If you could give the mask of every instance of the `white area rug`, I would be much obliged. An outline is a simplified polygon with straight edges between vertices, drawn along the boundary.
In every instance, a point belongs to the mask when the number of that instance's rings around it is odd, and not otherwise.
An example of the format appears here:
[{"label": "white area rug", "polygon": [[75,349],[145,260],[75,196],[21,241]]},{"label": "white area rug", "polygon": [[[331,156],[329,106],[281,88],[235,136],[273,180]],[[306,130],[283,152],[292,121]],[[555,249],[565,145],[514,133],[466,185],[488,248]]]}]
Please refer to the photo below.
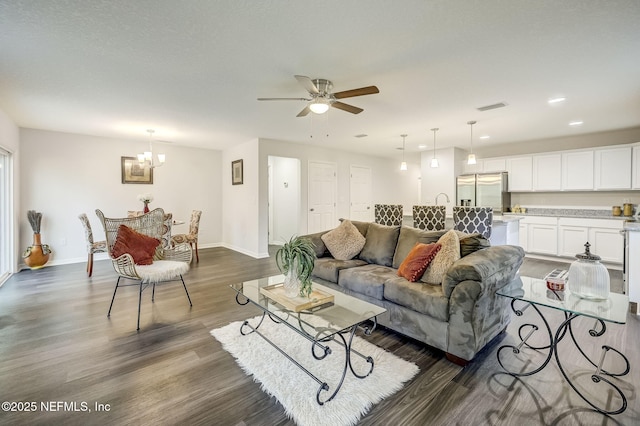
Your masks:
[{"label": "white area rug", "polygon": [[[284,406],[286,414],[301,426],[353,425],[377,403],[401,389],[404,383],[414,377],[420,369],[414,364],[404,360],[356,336],[351,346],[364,355],[373,357],[374,371],[365,379],[357,379],[349,369],[342,387],[334,399],[321,406],[315,401],[319,384],[287,359],[260,336],[254,333],[244,336],[240,334],[241,320],[210,332],[222,344],[224,349],[234,356],[239,366],[259,384],[264,392],[275,397]],[[334,342],[328,343],[333,352],[323,360],[316,360],[311,354],[311,343],[284,325],[278,325],[266,317],[259,330],[282,348],[321,380],[330,386],[329,392],[322,392],[322,401],[330,396],[339,382],[344,366],[344,349]],[[352,363],[356,372],[362,375],[369,371],[369,364],[357,355],[351,355]],[[249,320],[249,324],[256,325],[260,316]]]}]

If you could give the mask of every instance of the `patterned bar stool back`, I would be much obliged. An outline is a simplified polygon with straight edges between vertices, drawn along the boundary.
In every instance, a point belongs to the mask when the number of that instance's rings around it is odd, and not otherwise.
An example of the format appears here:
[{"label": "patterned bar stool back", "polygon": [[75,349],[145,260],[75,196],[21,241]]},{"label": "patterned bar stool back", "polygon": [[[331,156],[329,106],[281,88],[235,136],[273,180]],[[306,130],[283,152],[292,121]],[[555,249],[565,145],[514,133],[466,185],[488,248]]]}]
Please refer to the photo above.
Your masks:
[{"label": "patterned bar stool back", "polygon": [[458,206],[453,208],[454,229],[467,233],[478,233],[488,240],[491,235],[493,215],[492,208],[478,207],[462,207]]},{"label": "patterned bar stool back", "polygon": [[391,226],[397,226],[402,225],[403,215],[403,205],[397,205],[375,204],[374,209],[375,219],[375,223]]},{"label": "patterned bar stool back", "polygon": [[413,215],[414,227],[423,230],[444,230],[445,226],[446,206],[429,206],[413,205]]}]

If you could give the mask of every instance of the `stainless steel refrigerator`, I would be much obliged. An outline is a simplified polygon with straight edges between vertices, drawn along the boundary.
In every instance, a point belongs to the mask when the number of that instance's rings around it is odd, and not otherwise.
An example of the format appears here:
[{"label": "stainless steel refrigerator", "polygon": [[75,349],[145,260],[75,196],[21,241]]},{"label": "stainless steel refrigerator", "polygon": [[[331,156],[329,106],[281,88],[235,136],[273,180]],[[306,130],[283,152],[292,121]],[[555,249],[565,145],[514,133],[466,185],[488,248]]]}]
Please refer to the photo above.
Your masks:
[{"label": "stainless steel refrigerator", "polygon": [[498,173],[487,173],[460,175],[457,177],[456,194],[456,205],[461,206],[492,207],[494,212],[499,214],[510,211],[510,194],[508,191],[508,177],[507,172],[500,172]]}]

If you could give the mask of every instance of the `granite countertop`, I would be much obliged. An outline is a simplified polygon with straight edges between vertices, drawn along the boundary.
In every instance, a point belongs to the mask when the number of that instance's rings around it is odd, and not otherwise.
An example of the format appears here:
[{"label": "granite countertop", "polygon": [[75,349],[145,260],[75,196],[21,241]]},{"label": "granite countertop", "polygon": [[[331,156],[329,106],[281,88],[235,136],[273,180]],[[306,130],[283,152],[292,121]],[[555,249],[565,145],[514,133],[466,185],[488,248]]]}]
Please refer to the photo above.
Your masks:
[{"label": "granite countertop", "polygon": [[563,217],[585,218],[600,219],[628,220],[633,219],[633,216],[613,216],[611,209],[602,210],[598,209],[570,209],[562,208],[564,209],[542,208],[527,208],[526,213],[504,213],[504,215],[511,215],[524,217],[531,216]]}]

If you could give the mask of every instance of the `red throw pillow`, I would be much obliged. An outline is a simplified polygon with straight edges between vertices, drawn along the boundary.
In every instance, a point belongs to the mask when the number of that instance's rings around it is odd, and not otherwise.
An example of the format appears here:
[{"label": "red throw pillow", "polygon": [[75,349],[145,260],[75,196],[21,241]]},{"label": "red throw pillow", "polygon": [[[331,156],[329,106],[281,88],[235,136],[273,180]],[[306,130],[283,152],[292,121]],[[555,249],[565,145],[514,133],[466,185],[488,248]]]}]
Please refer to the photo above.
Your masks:
[{"label": "red throw pillow", "polygon": [[411,282],[415,282],[420,279],[437,253],[441,249],[441,244],[435,243],[426,244],[422,243],[417,243],[415,245],[401,264],[398,270],[398,276],[404,277],[406,279]]},{"label": "red throw pillow", "polygon": [[158,239],[147,236],[136,231],[124,225],[120,225],[117,232],[116,240],[111,253],[114,259],[126,253],[130,254],[137,265],[149,265],[153,263],[153,257],[157,247],[161,243]]}]

